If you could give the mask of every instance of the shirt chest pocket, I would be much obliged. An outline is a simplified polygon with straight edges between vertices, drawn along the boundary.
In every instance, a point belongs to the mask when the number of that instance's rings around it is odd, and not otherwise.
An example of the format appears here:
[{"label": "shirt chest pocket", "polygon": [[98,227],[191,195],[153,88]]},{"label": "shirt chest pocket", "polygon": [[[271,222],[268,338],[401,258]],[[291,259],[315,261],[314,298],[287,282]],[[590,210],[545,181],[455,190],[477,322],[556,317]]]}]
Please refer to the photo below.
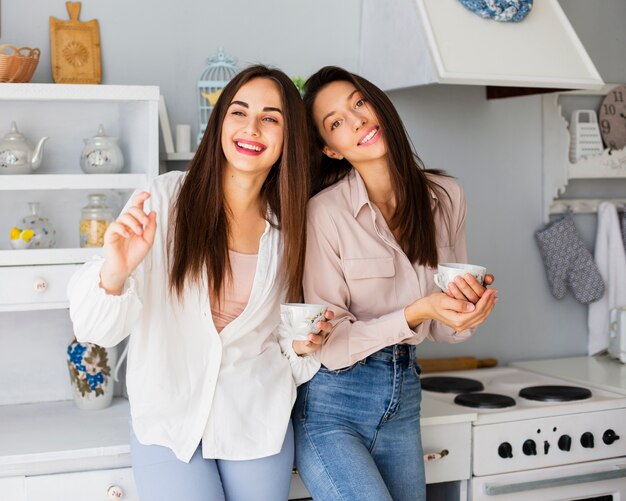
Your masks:
[{"label": "shirt chest pocket", "polygon": [[350,293],[350,310],[357,318],[363,315],[367,316],[372,314],[372,305],[384,298],[384,302],[396,300],[396,290],[394,277],[396,273],[393,257],[344,259],[344,272]]},{"label": "shirt chest pocket", "polygon": [[395,276],[395,266],[392,257],[383,257],[379,258],[368,258],[344,259],[345,273],[346,278],[353,280],[358,280],[372,278],[389,278]]}]

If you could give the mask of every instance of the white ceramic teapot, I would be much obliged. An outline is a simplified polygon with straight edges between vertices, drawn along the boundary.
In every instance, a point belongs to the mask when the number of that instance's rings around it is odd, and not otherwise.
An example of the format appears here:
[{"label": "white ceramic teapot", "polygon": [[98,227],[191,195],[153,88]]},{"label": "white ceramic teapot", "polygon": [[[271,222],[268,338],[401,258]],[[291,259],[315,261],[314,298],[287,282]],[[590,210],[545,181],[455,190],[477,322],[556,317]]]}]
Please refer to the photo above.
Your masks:
[{"label": "white ceramic teapot", "polygon": [[117,173],[121,171],[124,165],[124,159],[116,138],[105,135],[104,127],[100,124],[96,135],[90,138],[84,139],[85,146],[81,154],[80,163],[82,169],[85,173],[92,174],[102,174]]},{"label": "white ceramic teapot", "polygon": [[0,174],[30,174],[42,164],[43,144],[48,138],[44,137],[39,140],[35,147],[18,131],[15,121],[12,121],[10,132],[0,139]]}]

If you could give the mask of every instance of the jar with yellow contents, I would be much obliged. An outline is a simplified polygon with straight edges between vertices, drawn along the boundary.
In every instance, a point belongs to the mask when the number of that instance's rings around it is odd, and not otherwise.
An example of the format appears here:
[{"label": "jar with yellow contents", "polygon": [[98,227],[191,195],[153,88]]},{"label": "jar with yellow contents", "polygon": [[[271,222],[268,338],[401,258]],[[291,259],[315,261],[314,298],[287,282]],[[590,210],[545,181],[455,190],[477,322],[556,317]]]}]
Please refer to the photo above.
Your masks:
[{"label": "jar with yellow contents", "polygon": [[90,194],[88,197],[89,204],[82,208],[79,233],[80,237],[80,247],[102,247],[104,243],[104,234],[108,226],[113,220],[113,214],[111,208],[105,204],[106,196],[102,194]]}]

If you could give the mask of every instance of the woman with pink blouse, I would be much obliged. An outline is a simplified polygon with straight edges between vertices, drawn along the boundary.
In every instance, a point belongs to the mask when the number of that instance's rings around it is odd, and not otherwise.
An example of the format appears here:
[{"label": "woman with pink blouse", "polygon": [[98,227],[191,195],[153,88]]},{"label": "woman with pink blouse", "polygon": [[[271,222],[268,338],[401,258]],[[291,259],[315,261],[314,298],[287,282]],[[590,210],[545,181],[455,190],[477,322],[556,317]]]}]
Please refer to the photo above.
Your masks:
[{"label": "woman with pink blouse", "polygon": [[[414,152],[397,112],[385,94],[367,80],[337,67],[324,67],[308,79],[304,98],[310,124],[320,152],[314,160],[314,196],[309,203],[306,256],[303,284],[305,302],[326,304],[335,312],[334,327],[319,352],[322,365],[316,376],[300,387],[294,414],[297,468],[315,501],[333,500],[412,501],[425,499],[425,482],[419,420],[421,391],[415,347],[425,340],[450,343],[465,341],[487,319],[497,301],[495,289],[486,289],[470,275],[458,277],[444,294],[433,284],[438,262],[466,262],[465,217],[466,207],[462,189],[451,179],[437,171],[426,171]],[[493,283],[493,276],[486,277],[486,285]]]}]

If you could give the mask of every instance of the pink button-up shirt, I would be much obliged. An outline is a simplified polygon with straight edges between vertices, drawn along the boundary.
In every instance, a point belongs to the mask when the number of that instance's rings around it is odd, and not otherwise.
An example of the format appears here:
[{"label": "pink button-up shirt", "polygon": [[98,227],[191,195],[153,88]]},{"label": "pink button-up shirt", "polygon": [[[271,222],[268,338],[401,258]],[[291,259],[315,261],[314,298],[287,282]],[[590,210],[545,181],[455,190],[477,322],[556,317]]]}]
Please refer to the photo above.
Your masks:
[{"label": "pink button-up shirt", "polygon": [[[303,285],[305,302],[327,304],[334,312],[333,329],[319,353],[321,361],[327,368],[336,369],[346,367],[387,346],[399,343],[419,344],[426,338],[438,342],[456,343],[467,339],[474,331],[457,332],[441,323],[428,320],[421,323],[413,330],[408,326],[404,313],[404,308],[417,299],[439,290],[432,279],[437,269],[410,262],[395,239],[378,207],[370,201],[363,180],[354,168],[346,177],[318,194],[310,200],[308,208],[308,227],[306,260]],[[465,227],[466,206],[462,189],[450,178],[428,174],[449,193],[450,200],[441,200],[432,192],[439,262],[467,262]]]}]

